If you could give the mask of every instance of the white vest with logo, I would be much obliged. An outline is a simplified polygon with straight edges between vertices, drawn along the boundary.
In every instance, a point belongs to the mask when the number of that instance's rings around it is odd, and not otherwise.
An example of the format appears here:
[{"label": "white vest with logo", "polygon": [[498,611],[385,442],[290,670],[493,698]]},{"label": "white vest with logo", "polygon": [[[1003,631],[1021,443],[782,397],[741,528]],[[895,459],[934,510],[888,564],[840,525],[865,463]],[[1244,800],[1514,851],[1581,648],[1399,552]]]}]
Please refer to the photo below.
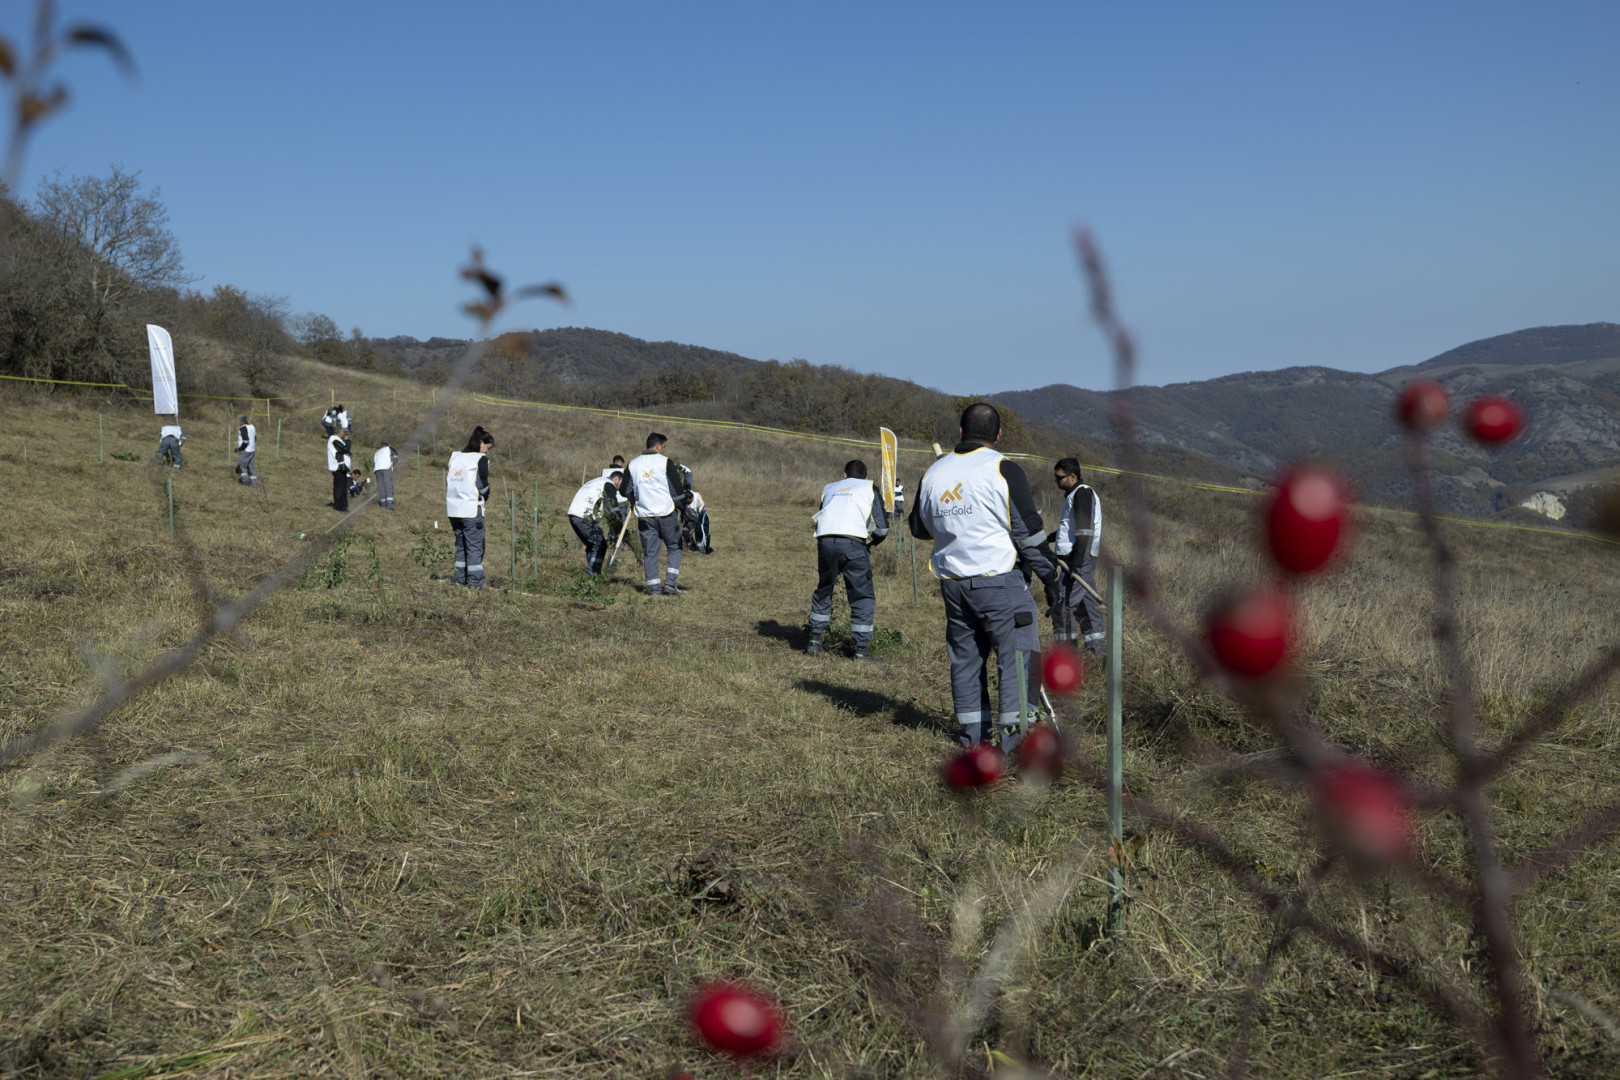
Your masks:
[{"label": "white vest with logo", "polygon": [[394,462],[394,451],[389,447],[384,446],[374,453],[374,472],[392,469]]},{"label": "white vest with logo", "polygon": [[1017,554],[1010,533],[1010,497],[999,467],[1004,456],[991,448],[980,448],[964,454],[952,453],[937,461],[925,474],[916,495],[916,512],[935,540],[930,569],[940,578],[965,578],[994,575],[1013,571]]},{"label": "white vest with logo", "polygon": [[601,499],[605,482],[600,477],[587,482],[579,488],[568,507],[567,514],[574,517],[589,518]]},{"label": "white vest with logo", "polygon": [[873,485],[869,479],[845,478],[825,486],[822,497],[821,508],[813,517],[816,527],[815,536],[848,536],[864,541],[868,540],[872,527]]},{"label": "white vest with logo", "polygon": [[242,452],[251,453],[256,453],[256,430],[253,424],[247,424],[239,426],[239,439],[245,431],[245,446]]},{"label": "white vest with logo", "polygon": [[447,516],[453,518],[475,518],[481,515],[482,504],[477,489],[478,467],[480,459],[486,456],[476,451],[459,451],[451,454],[448,465],[447,478]]},{"label": "white vest with logo", "polygon": [[[1078,546],[1089,546],[1089,555],[1094,558],[1099,554],[1100,546],[1101,518],[1100,501],[1089,486],[1082,484],[1077,486],[1066,495],[1059,525],[1054,537],[1054,549],[1057,555],[1067,556]],[[1075,510],[1076,496],[1083,491],[1091,494],[1091,509],[1089,520],[1082,521],[1076,517]]]},{"label": "white vest with logo", "polygon": [[349,466],[349,454],[338,454],[338,448],[344,441],[339,435],[335,434],[328,438],[327,442],[328,448],[328,471],[332,472]]},{"label": "white vest with logo", "polygon": [[640,517],[661,517],[674,512],[675,506],[667,475],[668,460],[663,454],[647,453],[632,459],[626,470],[633,482],[637,512]]}]

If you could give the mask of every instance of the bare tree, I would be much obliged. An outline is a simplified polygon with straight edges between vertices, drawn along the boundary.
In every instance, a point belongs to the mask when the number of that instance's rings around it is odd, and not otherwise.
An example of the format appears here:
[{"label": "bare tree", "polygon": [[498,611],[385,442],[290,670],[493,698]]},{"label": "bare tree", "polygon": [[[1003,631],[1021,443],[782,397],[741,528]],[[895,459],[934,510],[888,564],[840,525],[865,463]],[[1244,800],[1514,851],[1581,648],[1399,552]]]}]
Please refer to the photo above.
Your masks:
[{"label": "bare tree", "polygon": [[345,359],[344,339],[336,323],[328,316],[314,311],[293,316],[290,326],[291,331],[298,343],[312,358],[329,363],[343,363]]},{"label": "bare tree", "polygon": [[162,287],[179,288],[196,279],[187,276],[177,241],[168,227],[168,212],[160,200],[160,188],[146,194],[140,191],[139,173],[127,173],[116,163],[107,177],[79,176],[64,180],[60,172],[40,184],[32,210],[35,218],[84,248],[83,269],[100,304],[121,302],[124,292]]},{"label": "bare tree", "polygon": [[207,303],[206,329],[229,350],[232,360],[254,396],[265,396],[275,393],[288,370],[287,354],[293,345],[287,330],[287,305],[284,297],[248,293],[229,285],[216,286]]}]

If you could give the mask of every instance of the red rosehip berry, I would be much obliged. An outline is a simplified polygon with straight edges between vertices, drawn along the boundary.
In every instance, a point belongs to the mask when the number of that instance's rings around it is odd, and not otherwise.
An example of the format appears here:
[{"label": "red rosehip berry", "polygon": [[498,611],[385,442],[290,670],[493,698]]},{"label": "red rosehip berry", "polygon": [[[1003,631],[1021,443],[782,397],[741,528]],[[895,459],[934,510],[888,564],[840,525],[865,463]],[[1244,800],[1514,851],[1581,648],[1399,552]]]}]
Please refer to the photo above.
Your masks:
[{"label": "red rosehip berry", "polygon": [[1411,430],[1420,431],[1432,428],[1443,422],[1449,409],[1449,398],[1444,388],[1435,380],[1419,379],[1406,384],[1399,395],[1396,412],[1401,424]]},{"label": "red rosehip berry", "polygon": [[1287,600],[1279,591],[1265,590],[1239,597],[1215,609],[1209,616],[1206,626],[1208,642],[1218,662],[1231,673],[1247,677],[1258,678],[1271,674],[1283,661],[1292,643],[1292,613]]},{"label": "red rosehip berry", "polygon": [[1015,753],[1020,769],[1028,775],[1049,780],[1055,779],[1061,772],[1063,753],[1062,740],[1058,733],[1047,725],[1039,724],[1029,728],[1023,739],[1016,748]]},{"label": "red rosehip berry", "polygon": [[1413,828],[1411,805],[1401,784],[1396,778],[1374,767],[1359,763],[1342,763],[1325,767],[1314,778],[1316,798],[1332,836],[1349,851],[1361,857],[1381,862],[1398,861],[1411,851]]},{"label": "red rosehip berry", "polygon": [[1288,471],[1281,477],[1267,512],[1266,526],[1270,550],[1276,562],[1291,573],[1315,572],[1329,563],[1348,529],[1349,512],[1345,485],[1335,473],[1318,466],[1305,466]]},{"label": "red rosehip berry", "polygon": [[981,744],[967,750],[946,762],[942,770],[942,777],[947,786],[959,792],[969,791],[994,783],[1003,774],[1005,762],[1001,751],[990,744]]},{"label": "red rosehip berry", "polygon": [[761,992],[743,984],[728,982],[714,982],[700,987],[694,995],[689,1006],[690,1020],[701,1040],[714,1050],[739,1058],[761,1056],[775,1049],[783,1033],[784,1023],[773,1002]]},{"label": "red rosehip berry", "polygon": [[1053,692],[1060,695],[1066,695],[1074,692],[1084,684],[1085,673],[1082,659],[1072,645],[1065,644],[1055,644],[1045,652],[1042,659],[1042,683]]},{"label": "red rosehip berry", "polygon": [[1512,399],[1496,396],[1486,396],[1472,400],[1466,410],[1466,427],[1470,436],[1480,443],[1490,446],[1503,445],[1513,440],[1524,430],[1525,422],[1522,410]]}]

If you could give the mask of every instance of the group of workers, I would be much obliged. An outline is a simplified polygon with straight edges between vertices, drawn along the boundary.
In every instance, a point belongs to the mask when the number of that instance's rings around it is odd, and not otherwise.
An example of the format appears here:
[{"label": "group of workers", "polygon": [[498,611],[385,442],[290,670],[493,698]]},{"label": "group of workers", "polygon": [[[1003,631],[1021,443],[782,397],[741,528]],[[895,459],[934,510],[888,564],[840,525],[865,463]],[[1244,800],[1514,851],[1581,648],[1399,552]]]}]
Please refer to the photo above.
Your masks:
[{"label": "group of workers", "polygon": [[[1104,624],[1094,578],[1101,537],[1101,503],[1072,456],[1056,462],[1053,479],[1064,497],[1055,529],[1049,535],[1034,502],[1028,479],[1019,465],[995,449],[1002,435],[999,412],[987,402],[969,405],[959,417],[959,443],[936,460],[918,482],[906,525],[912,536],[934,543],[929,566],[941,585],[955,719],[964,746],[983,742],[991,719],[988,658],[996,656],[1003,750],[1012,748],[1018,737],[1020,655],[1027,702],[1039,692],[1041,635],[1031,580],[1041,581],[1055,641],[1103,654]],[[648,596],[678,596],[682,548],[681,514],[699,498],[691,488],[691,472],[666,456],[668,437],[656,431],[647,437],[645,452],[628,462],[616,456],[602,474],[581,484],[567,508],[570,524],[585,549],[587,572],[600,575],[609,547],[621,541],[631,513],[636,519]],[[843,579],[851,615],[850,628],[854,659],[874,663],[875,599],[870,553],[890,532],[889,515],[863,460],[847,461],[842,478],[825,485],[814,521],[819,579],[810,601],[808,655],[822,654],[836,586]],[[445,509],[455,537],[454,584],[483,587],[484,507],[490,490],[488,455],[496,439],[478,425],[463,449],[449,456]],[[346,511],[360,473],[352,467],[351,416],[336,404],[324,417],[335,510]],[[245,414],[239,418],[236,473],[240,483],[256,487],[256,430]],[[392,510],[394,451],[384,442],[373,457],[379,504]],[[179,470],[184,435],[176,423],[162,428],[159,452]],[[895,485],[895,511],[901,513],[903,487]],[[668,551],[660,574],[660,548]]]},{"label": "group of workers", "polygon": [[[1040,627],[1030,579],[1041,581],[1056,640],[1102,655],[1105,633],[1094,577],[1101,536],[1101,500],[1083,480],[1077,458],[1062,458],[1054,467],[1054,481],[1064,497],[1055,534],[1048,536],[1021,466],[994,449],[1002,436],[999,412],[983,402],[970,405],[960,416],[958,445],[938,458],[920,480],[907,522],[911,536],[934,542],[929,567],[939,580],[946,616],[946,650],[950,661],[953,704],[961,742],[969,748],[983,742],[991,717],[988,672],[990,654],[996,655],[1002,749],[1012,749],[1020,738],[1019,659],[1022,655],[1025,700],[1036,701],[1040,687]],[[856,660],[872,661],[875,598],[869,551],[887,536],[889,524],[880,493],[874,491],[863,461],[847,462],[842,479],[826,485],[815,519],[819,578],[810,603],[808,654],[821,653],[837,579],[844,581],[851,614],[850,632]]]}]

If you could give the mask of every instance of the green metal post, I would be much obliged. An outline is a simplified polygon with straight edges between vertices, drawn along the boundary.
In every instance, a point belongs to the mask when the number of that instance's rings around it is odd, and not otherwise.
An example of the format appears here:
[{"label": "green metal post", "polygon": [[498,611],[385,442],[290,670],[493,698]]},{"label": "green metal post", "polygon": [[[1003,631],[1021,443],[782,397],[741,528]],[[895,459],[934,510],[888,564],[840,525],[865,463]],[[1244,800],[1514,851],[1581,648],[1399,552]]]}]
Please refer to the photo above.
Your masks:
[{"label": "green metal post", "polygon": [[1029,706],[1027,688],[1027,677],[1026,654],[1020,650],[1015,653],[1015,663],[1017,682],[1019,710],[1018,719],[1019,729],[1021,736],[1027,734],[1029,723]]},{"label": "green metal post", "polygon": [[914,540],[910,547],[910,556],[913,587],[913,600],[914,604],[919,602],[918,587],[918,579],[916,563],[916,553],[915,544]]},{"label": "green metal post", "polygon": [[1124,588],[1122,566],[1114,565],[1109,568],[1108,589],[1108,616],[1106,628],[1107,667],[1106,678],[1107,710],[1106,750],[1108,779],[1107,810],[1113,856],[1109,870],[1110,890],[1109,916],[1111,929],[1117,933],[1123,926],[1123,881],[1118,856],[1123,850],[1122,790],[1123,786],[1122,737],[1122,632]]},{"label": "green metal post", "polygon": [[281,437],[282,418],[278,418],[275,449],[275,460],[279,463],[279,452]]},{"label": "green metal post", "polygon": [[104,463],[104,437],[103,414],[98,411],[98,463]]},{"label": "green metal post", "polygon": [[516,548],[515,543],[515,493],[508,490],[510,542],[510,565],[509,588],[514,587],[516,582],[515,561]]},{"label": "green metal post", "polygon": [[538,482],[536,480],[534,488],[533,521],[533,539],[532,548],[534,577],[538,581],[539,567],[539,548],[538,544],[539,538],[538,530],[539,508]]},{"label": "green metal post", "polygon": [[171,476],[167,481],[168,507],[168,512],[169,526],[171,538],[175,536],[174,508],[173,491],[173,481]]}]

